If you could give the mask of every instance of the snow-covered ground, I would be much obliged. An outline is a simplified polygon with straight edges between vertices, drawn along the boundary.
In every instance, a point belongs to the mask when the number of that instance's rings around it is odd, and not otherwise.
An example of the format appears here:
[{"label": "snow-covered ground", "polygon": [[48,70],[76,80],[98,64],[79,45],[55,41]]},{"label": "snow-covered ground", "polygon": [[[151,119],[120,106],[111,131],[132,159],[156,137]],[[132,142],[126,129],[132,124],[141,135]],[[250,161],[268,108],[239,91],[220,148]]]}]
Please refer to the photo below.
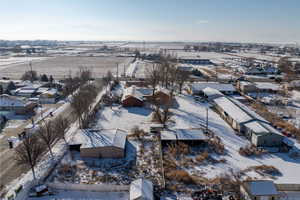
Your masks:
[{"label": "snow-covered ground", "polygon": [[126,72],[126,76],[130,77],[141,78],[145,78],[145,74],[147,67],[151,67],[153,65],[152,63],[138,60],[136,61],[135,62],[130,64]]},{"label": "snow-covered ground", "polygon": [[[62,190],[57,190],[53,191],[56,193],[55,195],[39,197],[38,200],[48,200],[52,199],[59,200],[81,199],[98,200],[128,200],[129,198],[129,193],[127,192],[100,192],[84,191],[80,191]],[[30,200],[35,200],[38,198],[34,197],[32,198],[27,198]]]},{"label": "snow-covered ground", "polygon": [[[261,157],[256,157],[254,158],[241,156],[239,153],[239,148],[250,144],[248,140],[235,134],[233,129],[216,113],[210,109],[208,111],[209,127],[216,135],[220,137],[227,151],[226,155],[219,157],[226,159],[226,163],[221,163],[213,165],[199,165],[189,171],[192,173],[202,174],[208,178],[213,178],[223,174],[234,172],[238,172],[251,166],[264,165],[271,165],[277,168],[282,174],[282,176],[278,176],[275,182],[278,183],[300,183],[300,174],[298,172],[300,168],[300,158],[296,159],[290,158],[287,153],[282,153],[268,154]],[[171,119],[175,121],[175,125],[171,126],[172,129],[179,128],[195,128],[204,127],[206,120],[206,112],[207,104],[195,102],[191,96],[182,95],[182,96],[176,98],[178,104],[178,108],[172,110],[173,114],[174,114]],[[252,171],[248,176],[255,177],[260,177],[260,175]]]},{"label": "snow-covered ground", "polygon": [[149,115],[150,117],[151,110],[143,107],[130,107],[126,108],[119,106],[121,105],[116,105],[111,107],[107,106],[100,110],[97,114],[97,121],[93,124],[93,128],[96,129],[112,129],[117,128],[129,131],[135,126],[139,126],[141,128],[146,128],[150,125],[150,120]]},{"label": "snow-covered ground", "polygon": [[30,64],[29,63],[29,62],[35,60],[35,61],[40,60],[45,60],[50,58],[46,57],[8,57],[4,56],[6,57],[0,57],[0,70],[1,70],[10,66],[11,65],[26,63]]}]

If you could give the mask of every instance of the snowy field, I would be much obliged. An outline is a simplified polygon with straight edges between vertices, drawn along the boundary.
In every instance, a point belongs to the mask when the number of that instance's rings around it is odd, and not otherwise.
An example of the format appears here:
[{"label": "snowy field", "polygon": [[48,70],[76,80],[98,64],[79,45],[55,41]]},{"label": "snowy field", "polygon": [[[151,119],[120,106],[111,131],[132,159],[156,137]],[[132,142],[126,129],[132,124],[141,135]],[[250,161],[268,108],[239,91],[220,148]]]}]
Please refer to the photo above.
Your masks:
[{"label": "snowy field", "polygon": [[47,57],[14,57],[0,56],[0,71],[13,66],[20,64],[27,64],[27,66],[30,61],[41,61],[46,60],[51,58]]},{"label": "snowy field", "polygon": [[[300,174],[298,172],[300,168],[300,158],[294,159],[290,158],[287,153],[283,153],[267,154],[261,157],[247,157],[241,156],[238,152],[240,147],[243,147],[250,144],[248,140],[235,134],[233,129],[216,113],[209,108],[208,115],[209,123],[209,129],[213,131],[216,135],[220,137],[226,149],[226,155],[218,157],[225,159],[227,163],[220,163],[213,165],[199,165],[189,170],[191,174],[201,174],[207,178],[214,178],[221,175],[232,172],[238,172],[252,166],[265,165],[271,165],[277,168],[282,174],[281,176],[277,176],[275,182],[278,183],[300,183]],[[184,95],[176,98],[178,106],[178,108],[173,110],[173,115],[171,119],[176,123],[170,126],[171,129],[188,128],[199,128],[204,126],[206,121],[206,109],[208,105],[206,104],[194,102],[193,97]],[[267,177],[262,177],[255,172],[252,172],[247,175],[253,178],[269,178]]]},{"label": "snowy field", "polygon": [[[80,67],[85,67],[91,70],[94,77],[102,77],[106,74],[109,69],[114,73],[116,73],[117,63],[119,63],[120,70],[127,67],[132,58],[120,57],[84,57],[60,56],[58,57],[52,58],[44,60],[32,60],[32,68],[38,72],[38,74],[47,73],[45,74],[52,75],[56,79],[60,79],[70,75],[71,74],[74,76]],[[0,66],[0,72],[1,76],[9,77],[13,79],[19,79],[25,71],[29,70],[29,61],[24,63],[17,64],[11,65],[4,65]]]},{"label": "snowy field", "polygon": [[36,197],[30,198],[27,199],[32,200],[37,200],[35,199],[42,200],[52,200],[50,199],[61,200],[80,199],[80,200],[84,199],[93,200],[128,200],[129,198],[129,193],[127,192],[101,192],[83,191],[59,190],[55,190],[55,194],[56,192],[57,194],[50,196],[45,196],[37,198]]}]

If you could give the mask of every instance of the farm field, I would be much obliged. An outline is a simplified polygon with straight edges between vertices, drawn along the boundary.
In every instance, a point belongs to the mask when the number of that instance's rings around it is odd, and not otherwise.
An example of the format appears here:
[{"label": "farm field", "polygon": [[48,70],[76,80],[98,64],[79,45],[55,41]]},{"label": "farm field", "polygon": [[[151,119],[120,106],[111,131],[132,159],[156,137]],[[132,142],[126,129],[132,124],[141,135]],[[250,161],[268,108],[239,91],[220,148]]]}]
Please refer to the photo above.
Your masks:
[{"label": "farm field", "polygon": [[[109,57],[85,57],[63,56],[58,57],[51,58],[44,60],[32,60],[32,64],[33,70],[37,71],[39,75],[40,74],[44,74],[52,75],[56,79],[61,79],[71,74],[73,77],[80,67],[85,67],[91,70],[94,77],[98,78],[106,74],[109,69],[114,73],[116,70],[117,62],[119,65],[119,70],[121,74],[124,67],[127,68],[127,66],[132,59],[127,57],[117,57],[113,56]],[[0,73],[1,77],[8,77],[12,79],[19,79],[25,71],[29,70],[29,62],[24,62],[20,64],[6,65],[2,65],[0,69]]]}]

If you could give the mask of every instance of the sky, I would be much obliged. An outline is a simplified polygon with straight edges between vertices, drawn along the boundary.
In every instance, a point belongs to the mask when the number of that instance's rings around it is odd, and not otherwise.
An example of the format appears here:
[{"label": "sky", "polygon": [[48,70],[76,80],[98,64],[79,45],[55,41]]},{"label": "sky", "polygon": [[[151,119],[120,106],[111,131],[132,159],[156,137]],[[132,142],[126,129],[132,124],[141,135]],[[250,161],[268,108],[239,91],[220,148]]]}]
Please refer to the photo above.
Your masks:
[{"label": "sky", "polygon": [[60,40],[120,40],[143,41],[211,41],[234,42],[277,42],[300,43],[300,0],[0,0],[0,39],[13,40],[33,40],[37,39]]}]

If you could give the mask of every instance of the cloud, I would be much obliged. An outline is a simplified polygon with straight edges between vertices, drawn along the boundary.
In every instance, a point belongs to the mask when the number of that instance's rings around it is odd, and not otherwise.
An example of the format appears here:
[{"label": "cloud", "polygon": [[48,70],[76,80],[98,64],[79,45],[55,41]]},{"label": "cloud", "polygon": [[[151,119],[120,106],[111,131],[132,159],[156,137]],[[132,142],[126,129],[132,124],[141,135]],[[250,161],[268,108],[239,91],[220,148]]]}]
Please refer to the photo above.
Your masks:
[{"label": "cloud", "polygon": [[209,23],[208,20],[198,20],[197,19],[196,24],[205,24]]}]

